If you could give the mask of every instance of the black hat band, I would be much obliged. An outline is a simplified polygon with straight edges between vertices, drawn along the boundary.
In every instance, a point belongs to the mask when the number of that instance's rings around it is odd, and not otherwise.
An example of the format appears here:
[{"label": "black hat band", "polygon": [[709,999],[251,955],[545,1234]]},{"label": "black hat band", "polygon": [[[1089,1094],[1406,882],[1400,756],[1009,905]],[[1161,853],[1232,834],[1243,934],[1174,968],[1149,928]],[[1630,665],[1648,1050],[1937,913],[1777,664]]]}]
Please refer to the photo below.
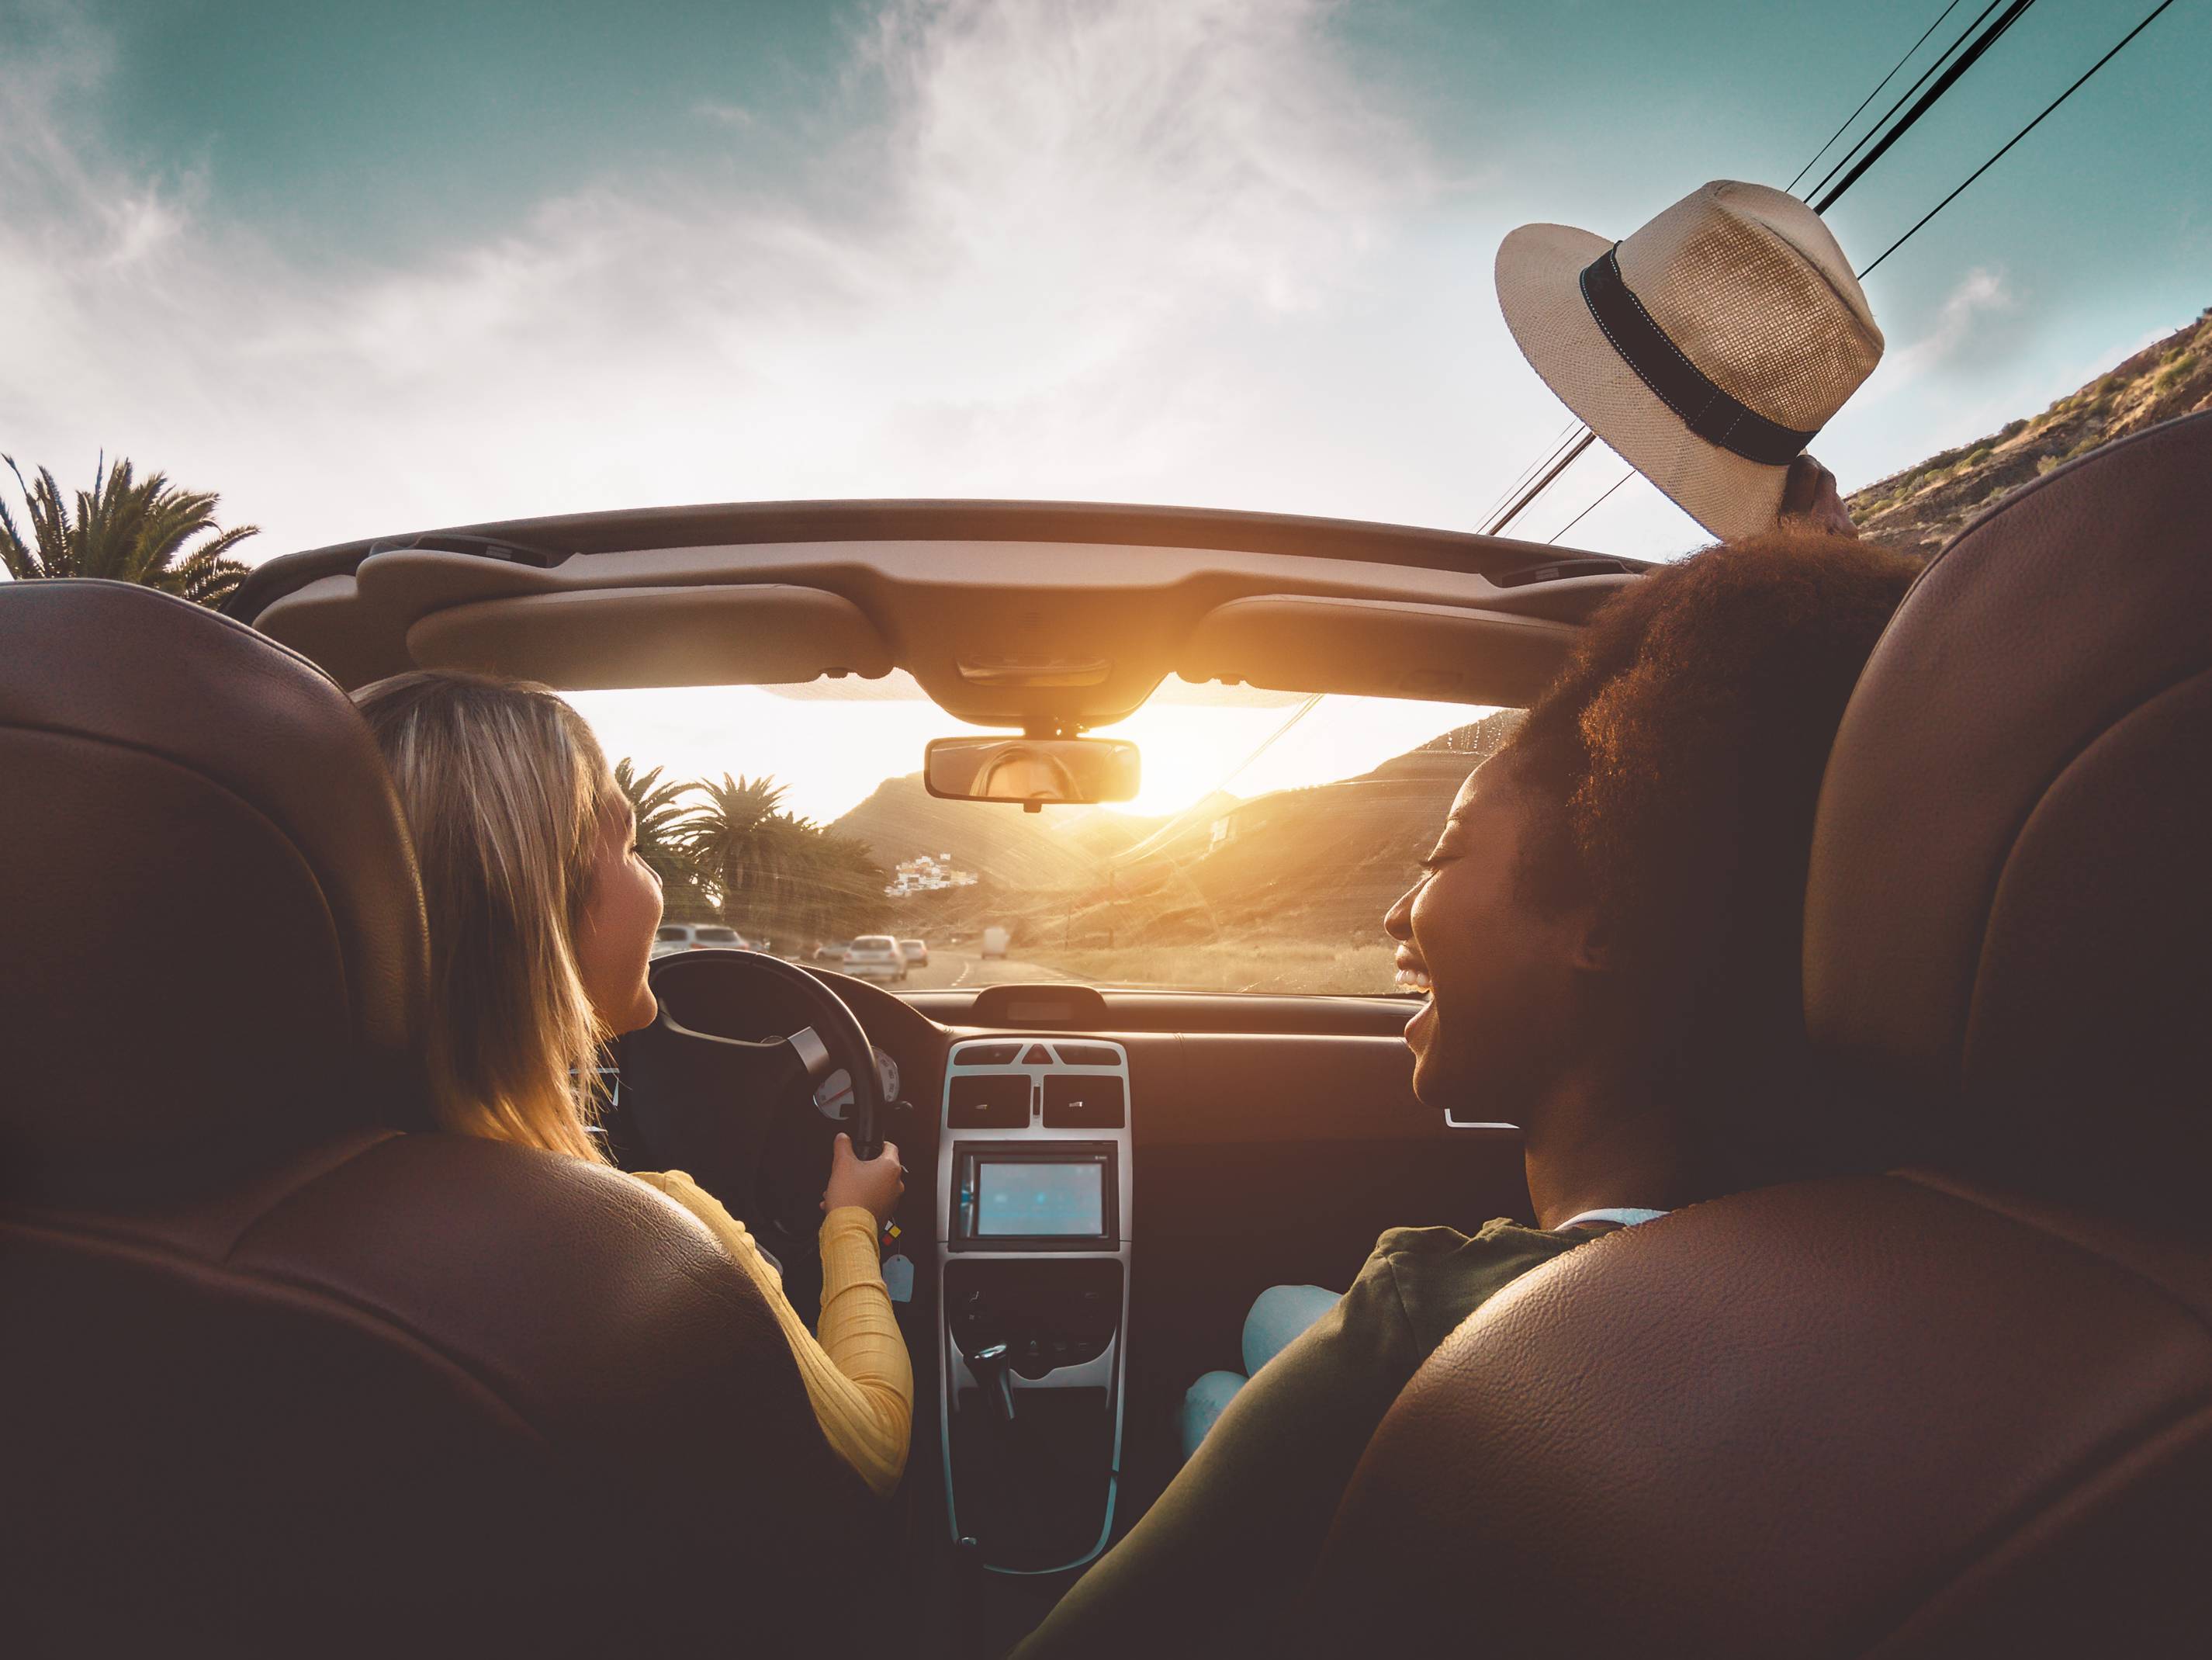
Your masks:
[{"label": "black hat band", "polygon": [[1717,386],[1695,366],[1651,318],[1620,275],[1615,244],[1581,272],[1580,286],[1589,312],[1617,353],[1660,399],[1683,419],[1692,435],[1755,463],[1784,467],[1802,452],[1819,431],[1791,429],[1758,414]]}]

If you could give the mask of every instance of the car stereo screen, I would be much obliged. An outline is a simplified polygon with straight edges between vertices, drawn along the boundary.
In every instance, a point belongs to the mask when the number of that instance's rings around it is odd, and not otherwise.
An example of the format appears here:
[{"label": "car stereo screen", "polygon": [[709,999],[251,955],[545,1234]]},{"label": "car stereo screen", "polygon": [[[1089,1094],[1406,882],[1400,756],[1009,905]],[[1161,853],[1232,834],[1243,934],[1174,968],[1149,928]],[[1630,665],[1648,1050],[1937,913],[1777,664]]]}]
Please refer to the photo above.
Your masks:
[{"label": "car stereo screen", "polygon": [[976,1237],[1102,1237],[1104,1233],[1103,1188],[1106,1167],[1103,1161],[1062,1164],[1026,1160],[1002,1162],[980,1160],[976,1170]]}]

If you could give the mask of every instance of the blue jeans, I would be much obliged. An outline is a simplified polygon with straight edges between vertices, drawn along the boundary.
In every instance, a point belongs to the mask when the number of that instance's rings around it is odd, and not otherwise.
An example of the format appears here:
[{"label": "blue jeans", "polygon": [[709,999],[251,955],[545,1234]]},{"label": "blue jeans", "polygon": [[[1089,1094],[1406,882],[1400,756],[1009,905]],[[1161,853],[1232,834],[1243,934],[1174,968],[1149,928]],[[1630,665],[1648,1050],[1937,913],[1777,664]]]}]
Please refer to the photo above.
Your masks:
[{"label": "blue jeans", "polygon": [[1334,1307],[1341,1295],[1314,1285],[1270,1286],[1257,1297],[1244,1323],[1241,1345],[1245,1372],[1215,1371],[1204,1374],[1187,1389],[1180,1420],[1182,1455],[1187,1461],[1249,1378]]}]

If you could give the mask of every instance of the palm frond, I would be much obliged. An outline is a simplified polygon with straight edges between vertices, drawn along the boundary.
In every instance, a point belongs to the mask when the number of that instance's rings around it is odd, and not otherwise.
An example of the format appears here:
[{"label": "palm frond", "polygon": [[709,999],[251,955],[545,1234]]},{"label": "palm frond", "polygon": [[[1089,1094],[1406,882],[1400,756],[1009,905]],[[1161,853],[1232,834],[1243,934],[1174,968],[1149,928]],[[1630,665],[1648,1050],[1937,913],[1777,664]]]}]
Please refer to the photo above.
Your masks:
[{"label": "palm frond", "polygon": [[0,505],[0,556],[14,577],[100,577],[140,583],[208,605],[219,604],[242,580],[247,567],[225,556],[258,530],[254,526],[222,529],[215,519],[220,498],[216,493],[180,489],[159,471],[140,479],[128,457],[109,465],[102,453],[96,463],[93,488],[74,493],[73,510],[49,470],[40,467],[34,484],[26,480],[11,456],[4,459],[24,496],[29,520],[29,538]]}]

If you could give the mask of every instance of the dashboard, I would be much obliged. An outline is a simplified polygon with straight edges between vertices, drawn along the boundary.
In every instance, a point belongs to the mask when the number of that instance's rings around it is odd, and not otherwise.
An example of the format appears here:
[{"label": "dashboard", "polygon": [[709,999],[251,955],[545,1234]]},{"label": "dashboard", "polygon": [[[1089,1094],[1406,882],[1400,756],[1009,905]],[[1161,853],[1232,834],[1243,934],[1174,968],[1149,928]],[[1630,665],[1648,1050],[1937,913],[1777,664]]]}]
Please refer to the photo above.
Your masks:
[{"label": "dashboard", "polygon": [[[1041,1585],[1090,1561],[1145,1510],[1180,1465],[1176,1420],[1183,1389],[1203,1371],[1237,1365],[1237,1336],[1253,1296],[1268,1283],[1344,1284],[1386,1226],[1442,1221],[1471,1231],[1490,1218],[1527,1213],[1517,1131],[1491,1125],[1452,1126],[1414,1100],[1402,1027],[1414,1006],[1404,999],[1232,996],[1041,986],[896,992],[831,971],[812,970],[859,1020],[890,1108],[880,1126],[908,1170],[906,1196],[884,1245],[884,1278],[915,1369],[915,1434],[902,1506],[914,1561],[948,1551],[986,1576],[1034,1576]],[[771,1140],[766,1157],[819,1186],[829,1132],[848,1116],[848,1088],[832,1077],[787,1141]],[[756,1041],[794,1030],[811,1016],[766,1002],[719,1012],[713,1030]],[[819,1265],[796,1234],[775,1243],[794,1306],[812,1315]]]}]

